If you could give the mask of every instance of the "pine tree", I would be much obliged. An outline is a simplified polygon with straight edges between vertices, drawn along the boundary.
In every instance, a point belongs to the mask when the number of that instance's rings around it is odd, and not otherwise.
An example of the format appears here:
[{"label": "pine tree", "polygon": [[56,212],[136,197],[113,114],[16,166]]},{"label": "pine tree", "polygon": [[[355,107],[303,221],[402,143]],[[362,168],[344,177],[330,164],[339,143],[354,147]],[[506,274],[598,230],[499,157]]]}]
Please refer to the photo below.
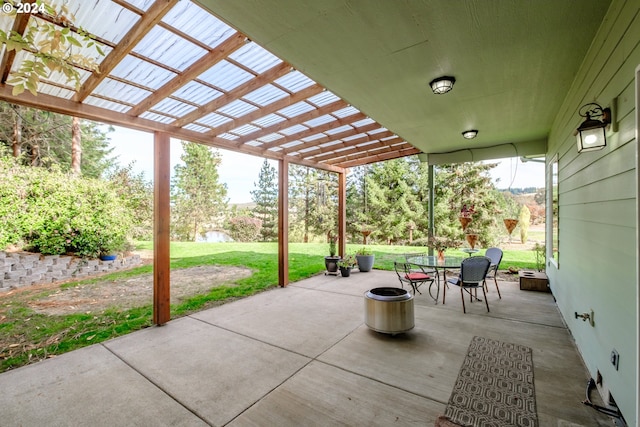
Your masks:
[{"label": "pine tree", "polygon": [[172,220],[173,234],[180,239],[185,240],[195,241],[198,235],[204,233],[208,228],[212,228],[218,225],[222,218],[227,204],[227,188],[225,183],[219,183],[218,167],[221,162],[220,153],[204,145],[182,141],[182,146],[184,151],[181,157],[183,164],[176,165],[174,169],[175,175],[172,181]]},{"label": "pine tree", "polygon": [[255,189],[251,191],[252,199],[256,206],[253,211],[253,216],[262,221],[262,226],[260,234],[263,241],[276,241],[278,234],[278,212],[277,205],[278,193],[276,169],[265,159],[259,174],[258,183],[254,183]]}]

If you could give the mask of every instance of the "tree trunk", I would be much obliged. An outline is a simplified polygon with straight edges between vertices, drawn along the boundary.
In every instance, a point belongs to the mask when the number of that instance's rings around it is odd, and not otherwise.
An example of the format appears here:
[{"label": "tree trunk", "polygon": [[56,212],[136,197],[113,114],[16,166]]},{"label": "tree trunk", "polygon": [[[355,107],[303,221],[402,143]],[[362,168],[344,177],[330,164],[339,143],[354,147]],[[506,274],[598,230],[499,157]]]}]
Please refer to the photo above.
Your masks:
[{"label": "tree trunk", "polygon": [[13,134],[12,149],[14,158],[18,158],[21,154],[22,140],[22,117],[20,113],[20,106],[13,106],[16,113],[15,117]]},{"label": "tree trunk", "polygon": [[71,170],[73,174],[77,175],[81,175],[81,158],[82,154],[81,139],[81,134],[80,119],[77,117],[72,117],[72,129],[71,152]]}]

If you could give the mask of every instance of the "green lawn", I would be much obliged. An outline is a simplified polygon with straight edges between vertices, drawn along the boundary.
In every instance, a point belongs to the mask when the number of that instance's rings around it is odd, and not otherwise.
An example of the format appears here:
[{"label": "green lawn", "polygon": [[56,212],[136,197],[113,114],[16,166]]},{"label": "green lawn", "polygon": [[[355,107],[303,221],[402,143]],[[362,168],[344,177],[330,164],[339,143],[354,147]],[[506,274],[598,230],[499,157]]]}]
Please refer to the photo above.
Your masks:
[{"label": "green lawn", "polygon": [[[113,308],[98,314],[45,315],[34,312],[28,302],[56,292],[56,288],[44,291],[24,293],[20,292],[0,298],[0,352],[1,372],[10,369],[150,326],[152,322],[152,303],[128,310]],[[171,242],[171,269],[178,269],[206,265],[225,265],[249,267],[254,273],[249,277],[237,280],[233,285],[225,285],[212,288],[208,293],[196,295],[170,307],[172,317],[178,317],[224,301],[251,295],[277,285],[277,243],[195,243]],[[290,243],[289,248],[289,271],[290,281],[294,282],[322,272],[324,268],[324,256],[328,254],[328,245],[317,243]],[[376,255],[375,269],[393,270],[393,261],[402,258],[401,254],[421,252],[424,248],[415,247],[371,245],[367,247]],[[152,266],[148,265],[96,278],[65,284],[65,288],[91,283],[112,283],[152,271]],[[501,267],[535,268],[535,253],[531,251],[505,251]],[[152,249],[152,242],[142,242],[138,244],[138,249]],[[446,255],[467,256],[458,250],[448,250]],[[353,253],[362,245],[348,245],[347,252]]]}]

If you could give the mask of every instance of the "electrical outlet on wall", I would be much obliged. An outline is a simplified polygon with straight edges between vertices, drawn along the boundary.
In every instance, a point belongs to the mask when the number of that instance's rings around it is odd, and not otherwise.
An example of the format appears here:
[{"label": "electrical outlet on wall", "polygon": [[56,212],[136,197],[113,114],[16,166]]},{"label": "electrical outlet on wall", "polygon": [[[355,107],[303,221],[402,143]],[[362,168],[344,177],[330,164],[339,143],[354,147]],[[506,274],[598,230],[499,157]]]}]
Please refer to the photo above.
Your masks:
[{"label": "electrical outlet on wall", "polygon": [[610,356],[610,361],[617,371],[619,367],[619,357],[620,357],[618,353],[615,349],[613,349]]}]

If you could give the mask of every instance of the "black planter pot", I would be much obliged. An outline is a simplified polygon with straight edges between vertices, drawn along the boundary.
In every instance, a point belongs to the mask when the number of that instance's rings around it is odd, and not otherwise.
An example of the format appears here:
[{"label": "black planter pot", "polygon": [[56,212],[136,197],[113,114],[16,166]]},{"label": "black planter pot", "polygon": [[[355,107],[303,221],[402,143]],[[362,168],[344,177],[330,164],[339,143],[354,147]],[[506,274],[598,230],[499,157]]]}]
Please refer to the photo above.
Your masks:
[{"label": "black planter pot", "polygon": [[337,274],[338,270],[338,263],[340,259],[340,257],[338,256],[326,256],[325,259],[325,265],[327,272],[328,273]]},{"label": "black planter pot", "polygon": [[339,267],[341,274],[342,277],[348,277],[350,276],[351,268],[352,267]]}]

